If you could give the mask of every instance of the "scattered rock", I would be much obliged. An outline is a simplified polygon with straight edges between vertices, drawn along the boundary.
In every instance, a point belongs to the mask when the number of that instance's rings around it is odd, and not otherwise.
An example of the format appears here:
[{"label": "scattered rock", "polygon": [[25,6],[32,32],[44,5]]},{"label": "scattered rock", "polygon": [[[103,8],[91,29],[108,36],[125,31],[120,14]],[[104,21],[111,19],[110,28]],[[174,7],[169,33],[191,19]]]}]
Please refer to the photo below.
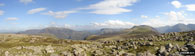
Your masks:
[{"label": "scattered rock", "polygon": [[188,51],[195,52],[195,45],[191,45],[193,44],[189,45],[186,45],[186,46],[188,49]]},{"label": "scattered rock", "polygon": [[7,50],[5,53],[5,56],[9,56],[9,52]]},{"label": "scattered rock", "polygon": [[72,56],[74,55],[70,52],[66,51],[62,52],[59,54],[62,56]]},{"label": "scattered rock", "polygon": [[155,55],[150,53],[149,51],[142,53],[138,53],[137,56],[155,56]]},{"label": "scattered rock", "polygon": [[170,52],[172,50],[173,46],[170,42],[169,44],[168,44],[165,46],[168,52]]},{"label": "scattered rock", "polygon": [[46,53],[53,53],[54,51],[53,47],[50,45],[48,45],[45,50],[46,50]]},{"label": "scattered rock", "polygon": [[146,46],[153,46],[153,43],[151,42],[146,42]]}]

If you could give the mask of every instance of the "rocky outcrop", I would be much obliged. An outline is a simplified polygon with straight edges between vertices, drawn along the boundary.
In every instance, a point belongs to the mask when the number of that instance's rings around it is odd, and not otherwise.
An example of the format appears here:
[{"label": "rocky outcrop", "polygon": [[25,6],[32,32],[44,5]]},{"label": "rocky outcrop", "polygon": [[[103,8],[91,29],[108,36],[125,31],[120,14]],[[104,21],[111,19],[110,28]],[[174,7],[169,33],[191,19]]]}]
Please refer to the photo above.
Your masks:
[{"label": "rocky outcrop", "polygon": [[179,32],[168,33],[160,35],[152,35],[151,37],[143,38],[132,38],[128,39],[110,40],[99,40],[95,41],[79,40],[70,40],[53,38],[41,36],[27,35],[17,35],[8,34],[0,35],[0,41],[1,39],[0,46],[0,56],[181,56],[183,55],[179,53],[182,51],[186,51],[193,52],[195,51],[195,43],[194,39],[195,36],[193,31],[189,31],[191,32]]}]

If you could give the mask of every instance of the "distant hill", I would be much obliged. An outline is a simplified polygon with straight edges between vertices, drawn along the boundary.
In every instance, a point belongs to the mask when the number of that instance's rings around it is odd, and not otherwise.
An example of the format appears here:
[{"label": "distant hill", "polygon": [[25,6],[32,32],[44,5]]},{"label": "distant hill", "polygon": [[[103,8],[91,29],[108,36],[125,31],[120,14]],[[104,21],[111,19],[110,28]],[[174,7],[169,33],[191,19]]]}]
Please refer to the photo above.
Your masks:
[{"label": "distant hill", "polygon": [[179,32],[188,31],[195,30],[195,24],[189,24],[187,25],[183,24],[179,23],[181,24],[177,24],[173,26],[167,26],[156,28],[159,32],[163,33],[174,32]]},{"label": "distant hill", "polygon": [[126,32],[122,32],[126,29],[119,29],[107,28],[103,28],[97,31],[96,32],[95,34],[91,35],[84,39],[88,40],[91,39],[96,39],[97,37],[97,39],[111,36],[116,35],[118,35],[124,33],[128,33]]},{"label": "distant hill", "polygon": [[147,37],[153,35],[158,35],[159,34],[157,30],[154,28],[149,26],[143,25],[139,25],[141,26],[135,26],[130,29],[124,29],[117,32],[112,33],[108,34],[94,35],[92,35],[86,38],[86,40],[95,40],[102,39],[107,40],[105,39],[110,40],[121,39],[132,38]]},{"label": "distant hill", "polygon": [[151,35],[156,34],[154,35],[158,34],[157,35],[159,34],[157,30],[155,28],[145,25],[141,25],[139,26],[135,26],[131,28],[129,33],[127,34],[132,35],[138,35],[142,36]]},{"label": "distant hill", "polygon": [[86,31],[76,31],[66,28],[51,27],[50,27],[42,29],[35,29],[23,31],[21,32],[16,33],[19,34],[35,34],[35,35],[39,34],[37,35],[42,34],[48,34],[53,35],[59,38],[67,39],[78,40],[82,40],[89,35],[90,35],[90,33]]},{"label": "distant hill", "polygon": [[108,28],[104,28],[99,30],[91,31],[77,31],[70,29],[66,28],[50,27],[42,29],[33,29],[20,32],[16,33],[19,34],[25,34],[44,35],[56,36],[56,37],[65,39],[80,40],[86,39],[87,40],[107,39],[119,39],[132,38],[147,37],[153,35],[157,35],[161,33],[175,32],[179,32],[195,30],[195,24],[187,24],[189,25],[181,24],[177,24],[173,26],[167,26],[156,28],[151,27],[146,25],[135,26],[129,29],[118,29]]}]

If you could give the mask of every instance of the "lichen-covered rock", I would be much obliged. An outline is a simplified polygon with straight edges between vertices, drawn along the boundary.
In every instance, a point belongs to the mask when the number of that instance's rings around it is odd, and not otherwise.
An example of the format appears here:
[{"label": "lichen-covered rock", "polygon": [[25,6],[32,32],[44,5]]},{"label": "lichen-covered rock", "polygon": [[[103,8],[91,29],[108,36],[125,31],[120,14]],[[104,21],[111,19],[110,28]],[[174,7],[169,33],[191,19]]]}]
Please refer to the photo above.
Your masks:
[{"label": "lichen-covered rock", "polygon": [[60,56],[57,54],[53,53],[51,54],[49,55],[51,56]]},{"label": "lichen-covered rock", "polygon": [[188,49],[188,51],[195,52],[195,45],[191,45],[193,44],[189,45],[186,45],[186,46]]},{"label": "lichen-covered rock", "polygon": [[161,46],[159,50],[158,48],[156,55],[166,56],[167,54],[166,48],[163,46]]},{"label": "lichen-covered rock", "polygon": [[148,51],[143,53],[138,53],[137,56],[155,56],[155,54],[152,54]]},{"label": "lichen-covered rock", "polygon": [[74,55],[70,52],[68,51],[64,51],[59,54],[62,56],[72,56]]},{"label": "lichen-covered rock", "polygon": [[55,52],[52,46],[50,45],[48,45],[45,50],[46,50],[47,53],[51,53]]},{"label": "lichen-covered rock", "polygon": [[169,44],[168,44],[165,46],[168,52],[170,52],[172,50],[173,46],[170,42]]},{"label": "lichen-covered rock", "polygon": [[99,50],[96,50],[94,51],[95,55],[103,55],[103,51]]},{"label": "lichen-covered rock", "polygon": [[[150,35],[153,37],[152,38],[145,36],[138,38],[133,38],[133,37],[129,39],[128,38],[124,40],[100,40],[95,41],[79,40],[68,40],[52,38],[48,38],[44,37],[44,38],[40,37],[34,38],[36,37],[31,36],[27,38],[27,37],[20,36],[12,39],[13,36],[11,36],[5,39],[4,42],[0,42],[0,56],[181,56],[181,54],[179,54],[179,51],[193,51],[195,48],[194,43],[195,45],[195,42],[191,40],[193,40],[195,39],[191,37],[195,37],[195,33],[190,33],[188,36],[187,34],[189,33],[181,32],[186,34],[174,33],[169,33],[163,34],[160,36]],[[5,38],[1,38],[1,34],[0,36],[0,40]],[[187,44],[184,43],[187,41]]]},{"label": "lichen-covered rock", "polygon": [[137,56],[135,54],[131,53],[124,53],[123,56]]},{"label": "lichen-covered rock", "polygon": [[6,51],[5,54],[5,56],[10,56],[9,51]]},{"label": "lichen-covered rock", "polygon": [[146,46],[153,46],[153,43],[151,42],[146,42]]}]

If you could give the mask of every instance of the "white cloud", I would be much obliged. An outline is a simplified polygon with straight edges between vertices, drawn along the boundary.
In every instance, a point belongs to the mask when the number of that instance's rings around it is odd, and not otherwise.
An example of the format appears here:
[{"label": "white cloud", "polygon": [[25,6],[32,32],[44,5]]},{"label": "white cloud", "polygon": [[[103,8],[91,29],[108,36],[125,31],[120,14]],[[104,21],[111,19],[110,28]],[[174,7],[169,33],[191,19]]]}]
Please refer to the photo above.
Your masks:
[{"label": "white cloud", "polygon": [[[109,21],[99,22],[94,22],[90,24],[86,25],[76,25],[64,24],[63,27],[72,29],[77,30],[96,30],[104,28],[132,28],[130,27],[135,26],[135,24],[130,22],[128,22],[117,20],[107,20]],[[59,25],[58,24],[58,26],[59,26]]]},{"label": "white cloud", "polygon": [[82,9],[91,9],[95,10],[90,13],[101,14],[105,14],[109,15],[114,14],[118,14],[126,12],[130,12],[133,10],[123,8],[125,7],[134,5],[132,4],[138,1],[136,0],[106,0],[102,1],[98,3],[90,5],[88,6],[90,7],[84,8]]},{"label": "white cloud", "polygon": [[95,23],[97,22],[93,23],[93,26],[97,27],[106,28],[128,28],[134,26],[135,24],[130,22],[126,22],[118,20],[110,20],[106,21],[102,23]]},{"label": "white cloud", "polygon": [[166,25],[167,21],[166,23],[164,22],[160,19],[150,19],[140,24],[144,25],[148,25],[153,27],[157,27],[166,26],[167,24]]},{"label": "white cloud", "polygon": [[67,28],[72,28],[73,26],[68,24],[64,24],[64,27]]},{"label": "white cloud", "polygon": [[11,21],[14,21],[20,19],[15,17],[14,17],[10,17],[5,20]]},{"label": "white cloud", "polygon": [[5,4],[4,3],[0,3],[0,6],[5,6]]},{"label": "white cloud", "polygon": [[0,10],[0,16],[4,14],[4,11]]},{"label": "white cloud", "polygon": [[188,4],[190,5],[186,5],[187,10],[190,11],[195,11],[195,4]]},{"label": "white cloud", "polygon": [[46,10],[46,8],[35,8],[37,9],[32,9],[28,11],[28,14],[33,14]]},{"label": "white cloud", "polygon": [[139,16],[142,18],[148,18],[148,16],[144,15]]},{"label": "white cloud", "polygon": [[179,8],[183,5],[178,1],[172,1],[171,4],[177,8]]},{"label": "white cloud", "polygon": [[18,0],[22,3],[27,4],[33,2],[33,0]]},{"label": "white cloud", "polygon": [[169,25],[171,25],[169,26],[174,25],[179,23],[190,24],[195,24],[195,19],[186,18],[187,14],[185,12],[181,11],[179,12],[172,11],[168,12],[164,14],[165,18],[159,17],[161,18],[156,18],[150,19],[142,23],[144,25],[149,25],[155,27],[159,27]]},{"label": "white cloud", "polygon": [[[188,4],[182,7],[188,8],[186,9],[189,11],[195,11],[195,4]],[[171,4],[177,8],[181,8],[182,6],[181,2],[180,2],[176,0],[174,1],[172,1]]]},{"label": "white cloud", "polygon": [[76,13],[78,11],[60,11],[56,12],[50,11],[46,13],[42,13],[45,15],[49,15],[59,19],[67,17],[67,15],[72,13]]},{"label": "white cloud", "polygon": [[171,26],[179,23],[188,24],[195,24],[195,20],[193,19],[189,19],[185,18],[185,19],[177,21],[173,20],[163,19],[150,19],[142,23],[142,25],[148,25],[153,27],[157,27],[168,26],[166,25]]},{"label": "white cloud", "polygon": [[164,14],[169,17],[170,20],[181,20],[185,19],[185,15],[187,15],[183,12],[179,12],[171,11],[167,13]]},{"label": "white cloud", "polygon": [[121,8],[111,8],[113,9],[109,9],[97,10],[90,13],[101,14],[105,14],[109,15],[114,14],[119,14],[125,12],[131,12],[131,10],[129,10]]}]

